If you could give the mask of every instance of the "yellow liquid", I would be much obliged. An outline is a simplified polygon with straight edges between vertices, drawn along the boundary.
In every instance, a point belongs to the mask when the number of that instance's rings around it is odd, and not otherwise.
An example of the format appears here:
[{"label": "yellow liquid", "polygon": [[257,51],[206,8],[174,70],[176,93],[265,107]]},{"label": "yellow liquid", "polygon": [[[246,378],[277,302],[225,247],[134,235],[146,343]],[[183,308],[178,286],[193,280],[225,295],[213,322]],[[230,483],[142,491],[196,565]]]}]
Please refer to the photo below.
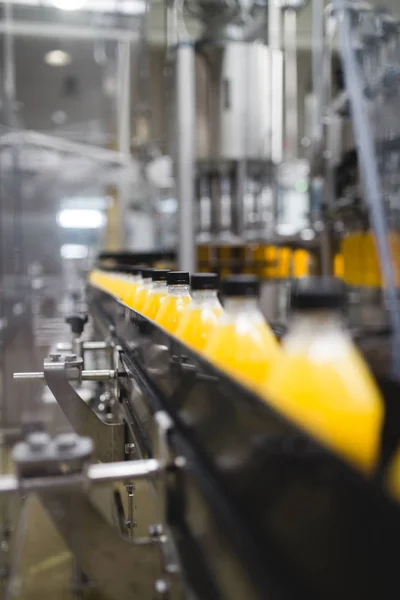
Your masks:
[{"label": "yellow liquid", "polygon": [[146,301],[151,288],[149,284],[145,284],[138,287],[135,294],[132,307],[138,312],[142,312],[143,308],[144,305]]},{"label": "yellow liquid", "polygon": [[191,301],[191,297],[187,295],[178,296],[168,295],[164,300],[158,312],[155,320],[158,324],[171,333],[175,333],[180,323],[183,313],[185,309]]},{"label": "yellow liquid", "polygon": [[215,327],[223,311],[222,306],[218,302],[213,303],[209,306],[206,305],[197,307],[189,305],[184,312],[179,326],[176,331],[176,336],[188,345],[199,351],[203,351],[209,339],[210,335]]},{"label": "yellow liquid", "polygon": [[167,296],[167,291],[158,291],[154,290],[149,292],[146,299],[141,313],[150,319],[154,320],[155,319],[160,308],[164,300]]},{"label": "yellow liquid", "polygon": [[141,282],[139,281],[130,281],[126,286],[124,290],[124,292],[122,296],[122,301],[129,306],[132,306],[136,293],[137,290],[141,284]]},{"label": "yellow liquid", "polygon": [[257,312],[255,316],[244,313],[234,320],[225,320],[224,316],[216,326],[205,348],[205,355],[210,362],[214,363],[223,370],[230,373],[234,378],[251,387],[259,388],[268,376],[271,364],[279,355],[279,345],[272,331]]},{"label": "yellow liquid", "polygon": [[383,404],[378,390],[363,360],[358,352],[346,338],[340,334],[325,340],[321,332],[322,342],[319,347],[317,342],[308,347],[301,344],[292,348],[283,346],[283,355],[272,369],[265,384],[265,392],[267,400],[288,417],[352,463],[367,472],[371,471],[376,463],[383,413]]}]

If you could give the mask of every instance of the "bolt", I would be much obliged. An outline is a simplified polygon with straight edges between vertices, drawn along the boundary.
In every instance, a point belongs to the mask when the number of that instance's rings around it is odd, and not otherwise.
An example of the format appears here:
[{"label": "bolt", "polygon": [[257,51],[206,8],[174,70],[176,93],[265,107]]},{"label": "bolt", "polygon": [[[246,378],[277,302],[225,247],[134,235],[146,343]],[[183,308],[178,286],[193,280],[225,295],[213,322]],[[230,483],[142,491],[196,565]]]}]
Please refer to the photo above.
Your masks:
[{"label": "bolt", "polygon": [[35,432],[30,434],[27,438],[27,442],[29,447],[32,451],[39,451],[44,449],[49,443],[51,439],[49,435],[45,432]]},{"label": "bolt", "polygon": [[133,443],[126,443],[125,446],[125,454],[131,454],[135,453],[135,444]]},{"label": "bolt", "polygon": [[186,461],[185,457],[179,456],[177,457],[176,457],[174,462],[175,466],[176,467],[180,469],[180,468],[184,468],[186,465]]},{"label": "bolt", "polygon": [[156,538],[161,537],[163,534],[163,526],[160,524],[153,524],[151,525],[150,525],[148,530],[151,537]]},{"label": "bolt", "polygon": [[50,353],[49,356],[51,362],[59,362],[59,361],[61,358],[61,354],[57,353]]},{"label": "bolt", "polygon": [[162,579],[157,579],[155,582],[154,587],[156,592],[159,596],[163,597],[167,594],[169,587],[168,583],[166,580]]},{"label": "bolt", "polygon": [[168,563],[165,568],[168,574],[174,575],[180,572],[179,565],[178,565],[174,563]]},{"label": "bolt", "polygon": [[62,451],[71,450],[76,446],[77,442],[77,437],[75,433],[64,433],[66,434],[61,434],[56,437],[55,442],[58,449],[58,450]]}]

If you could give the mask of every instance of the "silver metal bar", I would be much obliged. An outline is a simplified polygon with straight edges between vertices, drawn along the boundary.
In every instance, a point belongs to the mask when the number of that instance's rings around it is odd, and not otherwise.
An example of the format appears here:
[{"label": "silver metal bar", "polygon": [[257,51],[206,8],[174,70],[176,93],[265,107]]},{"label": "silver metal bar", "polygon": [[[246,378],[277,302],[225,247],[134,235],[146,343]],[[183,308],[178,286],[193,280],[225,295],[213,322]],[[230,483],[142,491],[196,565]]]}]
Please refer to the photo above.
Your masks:
[{"label": "silver metal bar", "polygon": [[136,41],[140,38],[137,31],[108,28],[76,26],[62,25],[55,23],[16,21],[9,23],[2,21],[0,23],[0,34],[9,34],[26,37],[82,39],[86,40],[90,39],[95,40],[101,39],[105,40],[124,41]]},{"label": "silver metal bar", "polygon": [[94,464],[89,466],[87,472],[65,475],[36,477],[20,479],[16,476],[12,475],[6,475],[0,476],[0,494],[24,493],[56,489],[63,487],[72,487],[85,484],[92,485],[97,485],[109,482],[118,482],[126,480],[131,480],[135,481],[143,479],[147,479],[159,475],[163,471],[163,467],[161,463],[154,459],[142,459],[144,460],[118,462],[112,463]]},{"label": "silver metal bar", "polygon": [[[49,135],[27,130],[29,131],[16,131],[10,132],[0,135],[0,146],[11,146],[19,143],[23,146],[37,146],[63,153],[79,154],[96,161],[105,162],[115,164],[120,164],[123,166],[129,166],[135,162],[132,158],[124,154],[105,148],[96,147],[92,145],[79,143]],[[58,322],[54,318],[51,322]]]},{"label": "silver metal bar", "polygon": [[17,121],[15,115],[16,85],[15,58],[15,50],[14,37],[11,31],[11,27],[13,22],[13,4],[8,0],[5,4],[4,9],[6,29],[7,29],[4,39],[4,89],[7,106],[6,107],[8,114],[8,125],[12,127],[17,127]]},{"label": "silver metal bar", "polygon": [[316,155],[321,149],[322,135],[323,86],[322,83],[324,75],[323,67],[324,33],[324,4],[323,0],[313,0],[312,5],[312,78],[313,102],[311,130],[312,156],[315,161]]},{"label": "silver metal bar", "polygon": [[[116,374],[114,370],[83,370],[80,378],[78,370],[72,370],[69,379],[73,380],[98,381],[109,381],[115,378]],[[16,380],[37,380],[44,381],[45,377],[43,372],[23,372],[19,373],[14,373],[12,377]]]},{"label": "silver metal bar", "polygon": [[177,140],[176,155],[177,196],[179,207],[179,231],[178,235],[179,253],[179,268],[186,271],[194,272],[196,263],[195,242],[195,122],[195,64],[194,49],[191,43],[186,42],[178,44],[176,52],[176,102],[177,106],[176,127]]},{"label": "silver metal bar", "polygon": [[[103,341],[84,341],[83,344],[83,349],[86,351],[90,351],[107,350],[108,346],[107,342]],[[56,350],[60,352],[72,352],[72,343],[58,343],[56,346]]]},{"label": "silver metal bar", "polygon": [[295,9],[291,8],[287,8],[284,12],[284,38],[285,60],[285,87],[286,121],[286,135],[285,137],[287,158],[296,158],[298,153],[298,112],[297,89],[298,85],[297,78],[297,50],[296,46],[297,26],[297,14]]},{"label": "silver metal bar", "polygon": [[268,3],[268,43],[270,51],[271,77],[270,99],[271,115],[271,159],[273,164],[278,164],[282,161],[283,137],[283,109],[282,86],[283,88],[282,75],[283,71],[282,66],[283,59],[281,51],[282,47],[282,20],[281,9],[276,0],[270,0]]},{"label": "silver metal bar", "polygon": [[94,464],[89,467],[88,472],[88,477],[91,484],[117,481],[145,479],[152,477],[161,473],[163,468],[160,462],[155,459],[142,459],[144,460],[126,461],[118,462],[107,464]]}]

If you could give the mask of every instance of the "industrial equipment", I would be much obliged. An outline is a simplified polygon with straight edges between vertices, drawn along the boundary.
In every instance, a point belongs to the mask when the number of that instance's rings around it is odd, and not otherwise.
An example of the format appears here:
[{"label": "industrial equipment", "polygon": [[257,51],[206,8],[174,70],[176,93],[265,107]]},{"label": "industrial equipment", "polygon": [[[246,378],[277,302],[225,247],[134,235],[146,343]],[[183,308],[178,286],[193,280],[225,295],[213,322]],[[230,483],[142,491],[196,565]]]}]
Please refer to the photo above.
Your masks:
[{"label": "industrial equipment", "polygon": [[[396,547],[400,531],[400,506],[387,477],[395,472],[400,440],[398,397],[400,360],[400,313],[398,303],[398,118],[400,27],[395,17],[364,2],[337,0],[327,7],[322,1],[171,0],[165,3],[166,48],[163,70],[167,89],[168,140],[150,140],[151,111],[147,105],[149,3],[138,1],[140,27],[131,30],[103,17],[93,31],[92,13],[84,11],[85,27],[61,26],[68,38],[93,37],[105,30],[103,42],[118,42],[113,66],[118,73],[114,139],[102,144],[76,142],[10,125],[0,134],[0,232],[2,240],[0,279],[0,407],[2,448],[0,578],[7,599],[27,597],[33,576],[51,570],[60,558],[25,569],[22,553],[34,494],[58,533],[75,571],[74,590],[78,598],[88,591],[111,599],[163,600],[380,600],[394,597],[399,587]],[[258,388],[238,379],[238,367],[223,369],[131,306],[120,290],[144,276],[151,290],[153,269],[162,269],[163,294],[174,284],[185,286],[184,297],[190,303],[189,274],[210,273],[213,299],[221,312],[216,275],[257,275],[262,282],[261,306],[274,344],[271,361],[283,351],[279,343],[290,317],[286,293],[295,277],[338,275],[345,283],[350,306],[342,315],[374,378],[383,401],[376,458],[366,474],[315,435]],[[165,179],[168,198],[158,198],[148,168],[153,158],[163,155],[167,146],[173,168]],[[155,240],[138,216],[164,218],[160,206],[169,200],[168,227],[177,204],[175,231]],[[4,30],[8,58],[13,56],[10,35],[48,35],[48,31],[10,18],[9,5]],[[301,59],[298,48],[302,19],[311,21],[312,49]],[[132,247],[124,233],[128,211],[146,243]],[[135,119],[131,119],[131,64],[137,65],[140,92],[135,99]],[[242,278],[243,299],[256,301],[259,282]],[[15,105],[13,86],[8,85],[6,112]],[[100,285],[93,272],[114,283],[113,289]],[[298,71],[302,59],[309,67],[302,83]],[[175,239],[172,249],[160,241]]]}]

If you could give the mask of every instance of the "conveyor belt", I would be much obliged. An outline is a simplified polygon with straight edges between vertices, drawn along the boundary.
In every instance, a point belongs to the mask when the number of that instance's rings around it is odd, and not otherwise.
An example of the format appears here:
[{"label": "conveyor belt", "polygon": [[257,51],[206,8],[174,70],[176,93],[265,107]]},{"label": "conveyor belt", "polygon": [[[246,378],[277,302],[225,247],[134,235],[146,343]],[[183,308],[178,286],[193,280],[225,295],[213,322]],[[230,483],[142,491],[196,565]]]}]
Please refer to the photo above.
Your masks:
[{"label": "conveyor belt", "polygon": [[[200,598],[233,599],[281,599],[368,600],[394,597],[399,590],[396,548],[400,533],[400,509],[384,495],[377,483],[368,482],[290,423],[263,401],[227,377],[158,327],[103,292],[89,288],[90,307],[97,326],[107,329],[112,323],[129,377],[127,387],[135,381],[147,399],[150,413],[160,408],[168,412],[175,424],[169,443],[176,453],[187,458],[179,485],[171,491],[170,519],[186,574]],[[145,432],[149,424],[145,419],[141,424]]]}]

